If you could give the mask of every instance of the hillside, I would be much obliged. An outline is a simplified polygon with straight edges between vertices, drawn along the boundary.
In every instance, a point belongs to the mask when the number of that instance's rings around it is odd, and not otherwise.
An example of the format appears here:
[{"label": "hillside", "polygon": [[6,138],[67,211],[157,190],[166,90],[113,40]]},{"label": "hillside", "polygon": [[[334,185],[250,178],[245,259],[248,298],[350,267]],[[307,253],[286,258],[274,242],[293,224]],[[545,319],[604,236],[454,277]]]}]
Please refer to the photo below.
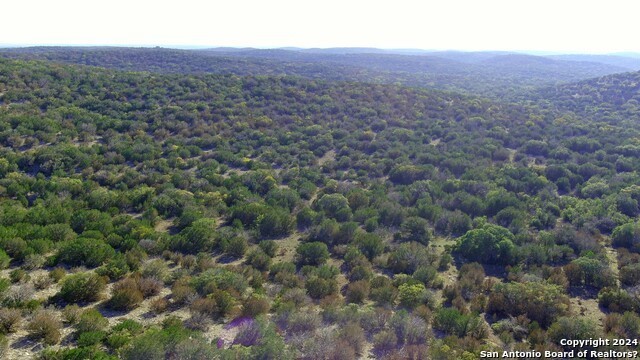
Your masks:
[{"label": "hillside", "polygon": [[536,87],[591,78],[614,73],[628,71],[626,68],[594,62],[580,62],[556,60],[536,56],[493,53],[447,53],[424,53],[418,55],[409,55],[363,49],[292,50],[276,49],[263,50],[253,49],[235,49],[179,50],[156,48],[70,48],[40,47],[7,49],[0,50],[0,56],[27,59],[40,59],[73,64],[89,65],[131,71],[146,71],[166,73],[209,73],[245,75],[289,75],[315,79],[395,84],[461,92],[496,98],[514,98]]},{"label": "hillside", "polygon": [[[0,58],[0,356],[9,359],[355,359],[475,359],[484,351],[562,351],[559,340],[575,335],[577,325],[583,337],[638,338],[640,245],[639,122],[614,122],[553,104],[543,93],[526,103],[509,104],[476,96],[398,85],[312,79],[280,74],[281,62],[255,62],[248,56],[233,61],[179,51],[115,49],[56,49],[46,53],[34,48],[38,62]],[[617,111],[634,101],[634,73],[557,87],[564,93],[588,88]],[[240,70],[211,75],[209,57]],[[396,57],[372,57],[370,68],[399,66]],[[248,74],[260,64],[276,75]],[[100,67],[58,63],[83,61]],[[108,67],[141,69],[145,72],[115,70]],[[524,59],[502,58],[511,65]],[[638,345],[616,349],[634,351]]]},{"label": "hillside", "polygon": [[554,87],[545,88],[536,93],[540,97],[561,111],[570,111],[583,116],[634,128],[640,120],[640,109],[638,105],[640,98],[640,72],[632,72],[612,75]]}]

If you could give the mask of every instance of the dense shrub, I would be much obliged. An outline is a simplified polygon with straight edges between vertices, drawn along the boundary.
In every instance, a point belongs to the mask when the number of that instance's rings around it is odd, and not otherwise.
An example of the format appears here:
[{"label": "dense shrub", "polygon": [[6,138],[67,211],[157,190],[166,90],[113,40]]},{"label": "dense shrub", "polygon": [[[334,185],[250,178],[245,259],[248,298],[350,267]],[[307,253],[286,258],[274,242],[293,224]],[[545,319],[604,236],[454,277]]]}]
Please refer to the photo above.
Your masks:
[{"label": "dense shrub", "polygon": [[100,240],[81,237],[64,244],[60,249],[58,255],[58,261],[65,264],[75,266],[84,265],[90,267],[96,267],[101,265],[115,255],[115,251],[112,247]]},{"label": "dense shrub", "polygon": [[42,340],[46,345],[55,345],[61,340],[61,334],[62,324],[53,310],[40,310],[34,314],[32,319],[26,327],[30,337],[38,340]]},{"label": "dense shrub", "polygon": [[304,243],[299,245],[296,251],[298,256],[298,263],[305,265],[320,265],[324,263],[329,257],[328,249],[326,244],[318,242],[311,242],[309,243]]},{"label": "dense shrub", "polygon": [[530,319],[538,322],[541,326],[546,327],[550,325],[556,318],[567,314],[569,310],[570,300],[564,293],[560,286],[534,282],[522,283],[514,282],[510,283],[496,284],[492,290],[487,306],[487,313],[491,313],[514,316],[525,315]]},{"label": "dense shrub", "polygon": [[59,294],[60,297],[66,301],[74,303],[81,302],[92,302],[100,299],[102,291],[104,290],[106,285],[104,279],[98,275],[93,273],[78,273],[80,274],[69,275],[63,280]]}]

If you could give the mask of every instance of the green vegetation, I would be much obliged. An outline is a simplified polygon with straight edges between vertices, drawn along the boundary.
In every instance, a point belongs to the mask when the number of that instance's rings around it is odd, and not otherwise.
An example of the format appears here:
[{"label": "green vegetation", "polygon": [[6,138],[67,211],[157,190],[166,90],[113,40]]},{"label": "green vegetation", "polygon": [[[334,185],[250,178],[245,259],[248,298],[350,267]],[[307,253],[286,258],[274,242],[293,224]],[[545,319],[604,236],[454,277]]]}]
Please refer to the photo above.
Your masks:
[{"label": "green vegetation", "polygon": [[[431,58],[372,55],[368,65],[354,64],[367,56],[316,56],[293,62],[284,55],[190,53],[160,49],[36,49],[1,52],[4,56],[56,60],[68,64],[0,58],[0,284],[0,354],[11,353],[21,331],[49,348],[35,350],[42,359],[193,359],[396,358],[473,359],[484,350],[558,350],[558,339],[581,337],[637,337],[640,306],[640,186],[640,139],[637,72],[535,90],[530,87],[609,72],[585,63],[571,71],[543,64],[525,71],[515,69],[530,58],[499,57],[486,62],[487,70],[469,63],[467,75],[456,78],[450,68],[420,73],[417,65],[435,61]],[[466,94],[414,88],[405,85],[465,90]],[[486,89],[493,100],[471,94]],[[504,74],[483,85],[483,81],[504,70]],[[499,94],[511,91],[510,102]],[[228,64],[214,72],[212,64]],[[106,67],[72,65],[79,62]]]}]

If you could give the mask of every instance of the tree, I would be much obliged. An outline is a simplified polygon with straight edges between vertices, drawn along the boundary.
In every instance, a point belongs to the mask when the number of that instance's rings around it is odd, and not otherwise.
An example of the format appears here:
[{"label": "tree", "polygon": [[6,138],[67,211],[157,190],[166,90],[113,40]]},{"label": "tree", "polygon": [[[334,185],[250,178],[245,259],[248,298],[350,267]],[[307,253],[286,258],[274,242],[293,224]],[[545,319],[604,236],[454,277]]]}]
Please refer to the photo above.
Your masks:
[{"label": "tree", "polygon": [[324,212],[326,216],[333,218],[337,218],[341,211],[351,211],[351,210],[348,204],[348,200],[341,194],[336,193],[334,194],[326,194],[321,197],[315,204],[317,209]]},{"label": "tree", "polygon": [[458,240],[457,249],[464,257],[472,261],[489,264],[509,264],[513,262],[513,254],[515,246],[512,241],[514,236],[510,231],[502,227],[491,224],[486,224],[483,228],[470,230]]},{"label": "tree", "polygon": [[550,325],[557,317],[568,314],[570,303],[569,299],[564,293],[560,286],[536,282],[519,283],[519,282],[495,284],[489,297],[486,312],[492,314],[516,316],[525,315],[530,319],[538,322],[541,326],[546,327]]},{"label": "tree", "polygon": [[625,247],[632,251],[636,252],[640,252],[640,225],[637,223],[628,223],[619,226],[615,228],[612,234],[613,245],[618,246]]},{"label": "tree", "polygon": [[431,239],[431,232],[427,221],[421,218],[417,217],[409,217],[402,223],[400,233],[398,234],[398,238],[403,241],[413,241],[421,243],[427,245]]},{"label": "tree", "polygon": [[571,285],[576,286],[592,286],[598,288],[602,288],[607,286],[611,286],[615,284],[615,277],[608,265],[597,259],[584,256],[574,260],[569,264],[564,267],[564,271]]},{"label": "tree", "polygon": [[298,259],[298,263],[302,265],[320,265],[326,262],[329,257],[329,252],[326,244],[319,242],[310,242],[308,243],[304,243],[299,245],[297,249]]},{"label": "tree", "polygon": [[62,263],[74,266],[78,266],[83,265],[91,267],[96,267],[101,265],[115,255],[115,250],[110,246],[101,240],[80,237],[70,241],[62,246],[58,254],[58,261]]},{"label": "tree", "polygon": [[218,225],[215,219],[205,218],[195,220],[190,226],[183,229],[173,242],[172,247],[174,249],[185,253],[194,254],[209,251],[216,245],[216,230]]},{"label": "tree", "polygon": [[59,295],[65,301],[74,303],[81,302],[90,302],[98,300],[106,285],[102,277],[94,273],[80,273],[67,276],[63,279]]},{"label": "tree", "polygon": [[400,304],[410,309],[414,308],[419,305],[424,303],[427,299],[428,294],[426,289],[424,285],[421,283],[412,284],[406,283],[399,286],[399,296]]}]

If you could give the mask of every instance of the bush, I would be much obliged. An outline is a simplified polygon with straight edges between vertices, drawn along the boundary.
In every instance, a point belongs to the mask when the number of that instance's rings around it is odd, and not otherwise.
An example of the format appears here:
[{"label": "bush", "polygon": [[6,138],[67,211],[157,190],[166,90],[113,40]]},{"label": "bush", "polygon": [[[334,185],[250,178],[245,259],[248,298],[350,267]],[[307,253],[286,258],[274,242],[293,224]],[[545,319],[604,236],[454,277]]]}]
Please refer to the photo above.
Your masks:
[{"label": "bush", "polygon": [[49,274],[49,275],[56,284],[66,276],[66,272],[63,268],[59,267],[55,267]]},{"label": "bush", "polygon": [[359,281],[355,281],[351,283],[347,286],[346,295],[347,302],[352,303],[356,303],[360,304],[364,302],[365,299],[369,296],[370,288],[369,282],[365,280],[361,280]]},{"label": "bush", "polygon": [[510,283],[496,284],[493,289],[490,295],[486,310],[487,313],[503,314],[513,316],[525,315],[530,319],[536,321],[543,327],[548,327],[557,317],[565,315],[569,312],[570,301],[560,286],[536,282],[520,283],[512,282]]},{"label": "bush", "polygon": [[624,285],[629,286],[634,286],[640,284],[640,263],[631,264],[627,265],[621,267],[619,275],[620,276],[620,280]]},{"label": "bush", "polygon": [[625,291],[625,290],[613,287],[606,287],[601,290],[598,295],[598,301],[600,306],[613,312],[620,312],[633,311],[640,308],[640,302]]},{"label": "bush", "polygon": [[597,259],[586,257],[579,257],[563,268],[568,280],[572,286],[592,286],[597,288],[601,288],[615,285],[615,276],[607,264]]},{"label": "bush", "polygon": [[490,264],[509,264],[513,262],[513,254],[515,246],[512,241],[514,237],[509,230],[499,226],[491,224],[486,224],[483,228],[471,230],[459,239],[457,246],[458,251],[466,258],[473,261]]},{"label": "bush", "polygon": [[361,326],[356,323],[349,323],[342,327],[339,334],[339,338],[346,342],[350,347],[354,349],[357,354],[361,354],[364,348],[366,342],[366,338],[363,330]]},{"label": "bush", "polygon": [[0,270],[8,268],[8,267],[10,263],[11,259],[7,253],[4,250],[0,249]]},{"label": "bush", "polygon": [[217,317],[218,311],[218,307],[216,301],[212,298],[198,298],[193,301],[190,306],[190,310],[193,314],[197,313],[205,315],[209,317]]},{"label": "bush", "polygon": [[85,238],[77,238],[77,239],[70,241],[62,246],[58,254],[58,261],[71,266],[81,266],[96,267],[101,265],[115,255],[115,250],[110,246],[101,240]]},{"label": "bush", "polygon": [[60,291],[58,295],[67,302],[77,303],[78,302],[91,302],[99,300],[106,285],[104,279],[96,274],[92,273],[82,273],[78,274],[70,275],[63,280]]},{"label": "bush", "polygon": [[389,330],[384,330],[376,334],[373,338],[373,350],[378,354],[383,354],[388,352],[396,348],[398,341],[397,337],[395,333]]},{"label": "bush", "polygon": [[41,310],[35,313],[32,319],[28,324],[27,329],[29,336],[35,339],[43,341],[46,345],[55,345],[60,341],[62,324],[53,311],[48,309],[46,310]]},{"label": "bush", "polygon": [[148,278],[155,279],[162,282],[166,281],[168,277],[168,267],[164,260],[156,259],[148,262],[143,266],[141,273],[143,277]]},{"label": "bush", "polygon": [[248,246],[247,240],[243,237],[239,236],[235,236],[227,241],[223,241],[221,245],[224,253],[233,257],[238,258],[242,258],[247,250]]},{"label": "bush", "polygon": [[433,327],[448,334],[460,337],[471,336],[478,339],[484,338],[488,334],[483,319],[476,314],[463,314],[458,310],[454,308],[441,308],[436,313],[434,318]]},{"label": "bush", "polygon": [[169,305],[169,303],[167,299],[163,298],[159,298],[155,300],[150,304],[151,311],[156,314],[160,314],[166,311]]},{"label": "bush", "polygon": [[80,334],[88,332],[102,331],[106,329],[109,323],[107,319],[96,309],[87,309],[81,314],[75,327],[79,335]]},{"label": "bush", "polygon": [[258,245],[262,251],[270,257],[274,257],[277,253],[278,247],[278,245],[275,241],[271,240],[262,240]]},{"label": "bush", "polygon": [[154,278],[136,277],[135,280],[139,290],[141,291],[143,296],[145,299],[152,296],[159,294],[162,289],[164,284],[159,280]]},{"label": "bush", "polygon": [[293,221],[288,211],[281,208],[269,208],[260,219],[258,225],[258,231],[262,237],[275,237],[287,235],[293,230]]},{"label": "bush", "polygon": [[268,270],[271,263],[271,257],[270,257],[260,249],[255,249],[248,254],[246,260],[248,264],[257,269],[261,271],[265,271]]},{"label": "bush", "polygon": [[326,244],[319,242],[302,243],[297,247],[298,261],[301,265],[320,265],[324,263],[329,257],[329,252]]},{"label": "bush", "polygon": [[65,307],[62,311],[62,313],[63,321],[68,324],[74,325],[79,321],[81,314],[82,316],[82,311],[80,307],[78,305],[74,304],[70,304]]},{"label": "bush", "polygon": [[113,310],[122,311],[128,311],[132,310],[140,305],[144,299],[143,294],[139,289],[134,279],[125,279],[113,285],[112,296],[106,305]]},{"label": "bush", "polygon": [[18,330],[20,323],[22,319],[21,311],[17,309],[0,308],[0,334],[14,333]]},{"label": "bush", "polygon": [[106,337],[106,333],[103,331],[91,331],[80,334],[77,341],[77,345],[80,347],[86,347],[96,345],[101,343]]},{"label": "bush", "polygon": [[[555,323],[550,326],[547,333],[549,340],[556,344],[560,344],[560,340],[565,339],[585,339],[598,338],[602,336],[599,332],[596,325],[592,320],[578,317],[559,317]],[[569,351],[577,348],[565,346],[565,350]],[[585,347],[584,350],[591,349],[590,347]]]},{"label": "bush", "polygon": [[337,292],[337,284],[336,280],[332,279],[326,279],[315,276],[311,276],[305,283],[305,287],[309,296],[315,299],[320,299],[327,296]]},{"label": "bush", "polygon": [[402,223],[400,231],[397,236],[401,241],[412,242],[418,242],[424,245],[427,245],[431,239],[432,235],[427,221],[419,217],[409,217]]},{"label": "bush", "polygon": [[401,305],[411,309],[419,305],[424,303],[428,297],[428,293],[424,285],[420,283],[414,284],[405,283],[399,286],[399,297]]},{"label": "bush", "polygon": [[261,314],[265,314],[269,312],[270,306],[269,302],[267,299],[254,296],[250,296],[244,303],[242,309],[242,315],[245,316],[254,318]]}]

